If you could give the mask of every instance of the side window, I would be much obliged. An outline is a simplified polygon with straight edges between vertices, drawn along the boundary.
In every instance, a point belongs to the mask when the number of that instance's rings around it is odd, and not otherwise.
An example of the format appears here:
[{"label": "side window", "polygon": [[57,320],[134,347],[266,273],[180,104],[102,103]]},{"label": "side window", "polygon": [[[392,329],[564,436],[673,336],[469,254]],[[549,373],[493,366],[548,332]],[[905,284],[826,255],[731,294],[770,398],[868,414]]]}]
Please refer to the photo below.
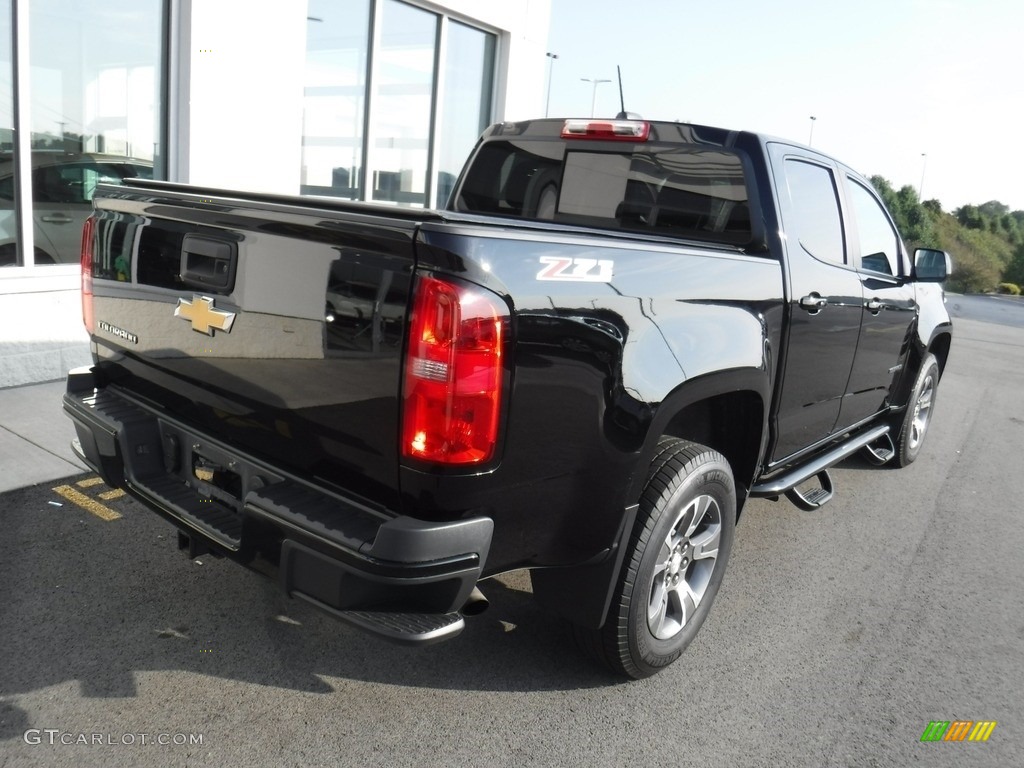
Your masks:
[{"label": "side window", "polygon": [[804,251],[818,260],[838,264],[845,264],[845,251],[841,217],[835,183],[832,172],[825,167],[795,159],[786,159],[785,171],[790,201],[790,209],[786,225],[787,235],[791,243],[798,242]]},{"label": "side window", "polygon": [[83,166],[83,197],[86,202],[92,202],[97,184],[121,184],[125,178],[135,177],[134,167],[129,165],[106,164],[87,165]]},{"label": "side window", "polygon": [[79,166],[48,165],[36,170],[33,175],[33,195],[35,202],[63,204],[84,202],[82,187],[82,172]]},{"label": "side window", "polygon": [[849,189],[855,217],[860,246],[860,255],[856,266],[865,270],[891,275],[899,275],[899,238],[881,206],[872,194],[859,183],[850,178]]}]

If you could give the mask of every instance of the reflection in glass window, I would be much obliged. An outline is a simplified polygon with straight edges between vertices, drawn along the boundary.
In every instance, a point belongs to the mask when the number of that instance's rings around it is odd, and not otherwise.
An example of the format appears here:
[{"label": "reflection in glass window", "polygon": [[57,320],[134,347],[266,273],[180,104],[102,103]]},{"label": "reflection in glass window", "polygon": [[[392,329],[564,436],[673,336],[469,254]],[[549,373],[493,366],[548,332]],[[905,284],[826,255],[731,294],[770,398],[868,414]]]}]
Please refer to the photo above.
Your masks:
[{"label": "reflection in glass window", "polygon": [[162,8],[160,0],[106,0],[102,3],[83,3],[78,0],[30,0],[32,115],[32,149],[62,152],[93,152],[132,157],[152,163],[160,153],[160,135]]},{"label": "reflection in glass window", "polygon": [[496,36],[452,21],[448,27],[446,60],[444,72],[444,95],[441,117],[442,130],[439,139],[439,153],[438,186],[435,202],[436,208],[444,206],[468,156],[479,136],[490,122],[493,85],[493,66]]},{"label": "reflection in glass window", "polygon": [[[477,138],[492,119],[496,36],[399,0],[308,0],[301,193],[420,206],[443,206]],[[443,56],[437,56],[443,29],[445,42]]]},{"label": "reflection in glass window", "polygon": [[855,214],[860,248],[859,266],[864,269],[891,275],[898,275],[898,237],[889,220],[874,196],[852,178],[849,186],[850,194]]},{"label": "reflection in glass window", "polygon": [[302,194],[319,194],[351,199],[362,199],[363,147],[369,24],[369,0],[310,0],[307,15],[307,31],[301,189]]},{"label": "reflection in glass window", "polygon": [[832,173],[829,169],[811,163],[787,159],[785,166],[786,179],[791,203],[789,213],[791,220],[786,222],[786,230],[791,247],[797,242],[809,254],[819,260],[840,264],[845,263],[845,249],[837,195]]},{"label": "reflection in glass window", "polygon": [[375,70],[374,98],[370,132],[373,143],[373,160],[372,199],[425,205],[434,74],[435,46],[439,19],[436,15],[395,0],[383,0],[380,43]]},{"label": "reflection in glass window", "polygon": [[117,182],[128,176],[163,176],[162,91],[164,8],[163,0],[106,0],[102,3],[83,3],[78,0],[30,0],[31,129],[34,233],[36,263],[71,263],[79,260],[81,230],[97,182]]},{"label": "reflection in glass window", "polygon": [[0,0],[0,267],[17,265],[16,189],[13,163],[14,141],[12,34],[11,22],[12,12],[10,0]]},{"label": "reflection in glass window", "polygon": [[491,141],[480,148],[454,202],[457,210],[536,219],[554,220],[566,223],[744,245],[752,239],[748,192],[740,156],[733,151],[696,147],[648,147],[641,144],[621,143],[619,151],[565,151],[563,174],[562,143],[546,141]]}]

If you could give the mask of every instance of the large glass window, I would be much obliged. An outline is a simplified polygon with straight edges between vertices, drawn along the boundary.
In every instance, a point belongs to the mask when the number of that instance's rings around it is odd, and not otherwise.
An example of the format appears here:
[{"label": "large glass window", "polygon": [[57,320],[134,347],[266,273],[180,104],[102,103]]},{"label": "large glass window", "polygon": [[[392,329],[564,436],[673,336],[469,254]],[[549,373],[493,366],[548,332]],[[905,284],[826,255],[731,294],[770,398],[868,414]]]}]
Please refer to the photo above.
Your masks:
[{"label": "large glass window", "polygon": [[14,177],[14,114],[12,10],[10,0],[0,0],[0,267],[17,265],[17,188]]},{"label": "large glass window", "polygon": [[307,41],[301,183],[301,193],[327,195],[350,199],[363,199],[363,153],[370,8],[369,0],[310,0],[307,15]]},{"label": "large glass window", "polygon": [[479,136],[491,120],[492,108],[491,101],[496,36],[453,21],[448,27],[444,81],[444,96],[440,119],[442,128],[439,140],[437,192],[434,203],[436,207],[444,206],[468,156]]},{"label": "large glass window", "polygon": [[492,118],[496,36],[401,0],[309,0],[301,178],[301,193],[420,206],[443,206],[476,139]]},{"label": "large glass window", "polygon": [[374,143],[372,200],[425,204],[434,78],[434,66],[438,19],[436,15],[395,0],[384,0],[373,103],[370,134]]},{"label": "large glass window", "polygon": [[[31,157],[24,165],[31,177],[33,253],[22,255],[22,264],[76,263],[79,259],[82,224],[90,211],[93,191],[98,183],[118,183],[128,176],[164,177],[163,117],[164,0],[106,0],[102,3],[84,3],[79,0],[29,0],[29,68],[27,89],[19,94],[22,110],[29,113]],[[6,29],[0,35],[0,84],[0,264],[14,263],[15,201],[13,126],[11,121],[10,0],[0,3]]]}]

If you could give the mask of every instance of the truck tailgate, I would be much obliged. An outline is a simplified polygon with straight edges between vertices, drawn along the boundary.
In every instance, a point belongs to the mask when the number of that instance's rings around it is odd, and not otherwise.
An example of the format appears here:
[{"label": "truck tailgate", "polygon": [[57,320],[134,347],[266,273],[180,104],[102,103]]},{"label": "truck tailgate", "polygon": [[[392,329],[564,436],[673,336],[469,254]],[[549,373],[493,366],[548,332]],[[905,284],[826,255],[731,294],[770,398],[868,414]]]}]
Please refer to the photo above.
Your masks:
[{"label": "truck tailgate", "polygon": [[353,492],[376,506],[397,510],[397,445],[402,346],[413,270],[415,230],[424,213],[264,197],[242,198],[211,197],[169,186],[146,189],[105,188],[97,199],[93,234],[91,319],[86,311],[101,378],[109,387],[247,455],[308,480]]}]

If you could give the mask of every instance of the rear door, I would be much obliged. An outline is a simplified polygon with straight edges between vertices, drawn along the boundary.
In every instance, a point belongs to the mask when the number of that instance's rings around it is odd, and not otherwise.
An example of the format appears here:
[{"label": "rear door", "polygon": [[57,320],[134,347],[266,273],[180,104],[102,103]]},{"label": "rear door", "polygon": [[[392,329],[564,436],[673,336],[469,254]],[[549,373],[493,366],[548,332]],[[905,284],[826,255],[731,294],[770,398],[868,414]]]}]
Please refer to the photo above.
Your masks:
[{"label": "rear door", "polygon": [[771,461],[777,462],[829,436],[837,423],[854,360],[861,326],[862,290],[860,277],[848,262],[837,170],[831,161],[808,150],[781,144],[769,145],[789,267],[788,306],[789,321],[782,384],[777,404],[776,441]]}]

